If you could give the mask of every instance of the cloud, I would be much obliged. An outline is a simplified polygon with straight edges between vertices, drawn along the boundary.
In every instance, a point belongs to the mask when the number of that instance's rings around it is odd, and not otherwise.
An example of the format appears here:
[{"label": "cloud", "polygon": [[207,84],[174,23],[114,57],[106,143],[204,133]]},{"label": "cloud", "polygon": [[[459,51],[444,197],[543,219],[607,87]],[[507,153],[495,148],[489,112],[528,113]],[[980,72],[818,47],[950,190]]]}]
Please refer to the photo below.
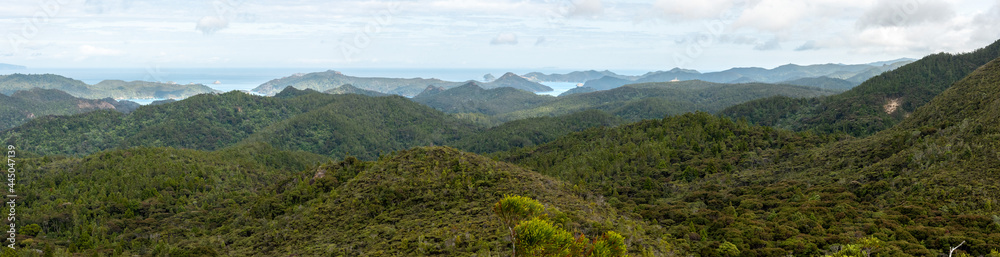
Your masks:
[{"label": "cloud", "polygon": [[123,55],[122,51],[111,49],[97,47],[89,45],[82,45],[78,47],[79,54],[76,59],[78,61],[93,57],[118,56]]},{"label": "cloud", "polygon": [[86,0],[84,4],[86,7],[86,11],[90,13],[102,14],[106,12],[110,12],[118,9],[125,10],[130,10],[132,0]]},{"label": "cloud", "polygon": [[973,35],[973,39],[980,42],[982,44],[988,44],[1000,38],[1000,26],[996,26],[1000,23],[1000,1],[997,1],[989,10],[984,13],[978,14],[973,20],[974,26],[976,27],[976,31]]},{"label": "cloud", "polygon": [[724,34],[719,36],[719,43],[725,43],[743,45],[758,45],[761,40],[756,37],[743,34]]},{"label": "cloud", "polygon": [[902,1],[894,0],[879,0],[872,8],[868,10],[857,20],[856,27],[862,29],[877,27],[906,27],[926,23],[948,21],[956,15],[954,8],[949,4],[939,0]]},{"label": "cloud", "polygon": [[492,45],[517,45],[518,43],[517,35],[513,33],[508,32],[498,34],[495,38],[493,38],[490,43]]},{"label": "cloud", "polygon": [[604,11],[604,7],[601,0],[572,0],[573,7],[570,12],[570,16],[593,17],[601,15]]},{"label": "cloud", "polygon": [[546,37],[542,36],[543,37],[538,37],[538,38],[535,43],[535,46],[538,46],[543,44],[547,41]]},{"label": "cloud", "polygon": [[692,20],[712,18],[718,18],[735,5],[736,0],[701,0],[697,1],[685,0],[657,0],[653,5],[654,9],[670,19],[688,20]]},{"label": "cloud", "polygon": [[196,29],[207,35],[212,34],[220,30],[228,27],[229,23],[226,19],[214,16],[205,16],[199,20],[197,24]]},{"label": "cloud", "polygon": [[796,51],[818,50],[822,48],[818,46],[816,41],[814,40],[810,40],[808,41],[802,45],[796,48],[795,51]]},{"label": "cloud", "polygon": [[774,38],[766,42],[762,43],[759,44],[754,47],[754,50],[763,51],[777,50],[781,49],[779,40],[776,38]]}]

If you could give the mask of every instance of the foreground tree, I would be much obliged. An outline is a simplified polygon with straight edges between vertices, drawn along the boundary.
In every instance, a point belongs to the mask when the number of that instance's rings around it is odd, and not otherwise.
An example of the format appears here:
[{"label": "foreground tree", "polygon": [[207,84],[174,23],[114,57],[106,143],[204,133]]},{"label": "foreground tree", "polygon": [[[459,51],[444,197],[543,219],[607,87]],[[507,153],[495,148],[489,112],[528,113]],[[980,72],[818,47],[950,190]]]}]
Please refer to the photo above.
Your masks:
[{"label": "foreground tree", "polygon": [[593,256],[598,257],[627,256],[627,249],[623,236],[613,231],[608,231],[603,235],[592,240],[581,234],[574,237],[571,233],[549,221],[544,213],[545,207],[535,200],[527,197],[511,195],[507,195],[494,205],[493,210],[508,230],[512,241],[512,256]]}]

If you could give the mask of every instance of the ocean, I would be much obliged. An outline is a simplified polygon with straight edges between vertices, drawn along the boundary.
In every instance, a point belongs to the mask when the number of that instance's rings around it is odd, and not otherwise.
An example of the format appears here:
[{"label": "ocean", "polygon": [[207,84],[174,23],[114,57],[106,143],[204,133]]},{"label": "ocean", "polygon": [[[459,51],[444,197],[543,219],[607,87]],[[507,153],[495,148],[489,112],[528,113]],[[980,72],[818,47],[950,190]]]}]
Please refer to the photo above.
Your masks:
[{"label": "ocean", "polygon": [[[163,68],[150,67],[146,68],[32,68],[16,70],[0,70],[0,75],[5,75],[17,73],[26,74],[55,74],[82,81],[88,84],[95,84],[104,80],[143,81],[174,82],[180,84],[196,83],[205,85],[214,89],[227,92],[235,90],[248,91],[266,82],[299,73],[321,72],[331,69],[317,68]],[[411,69],[345,68],[343,69],[333,69],[350,76],[364,77],[411,78],[434,78],[450,81],[467,81],[471,80],[482,81],[485,74],[491,74],[497,78],[508,72],[513,72],[521,75],[531,72],[556,73],[567,73],[575,70],[549,69]],[[542,82],[555,90],[548,92],[539,92],[539,94],[556,96],[576,86],[578,83],[554,82]],[[148,104],[159,99],[127,99],[142,104]],[[646,71],[615,71],[621,74],[642,74]]]}]

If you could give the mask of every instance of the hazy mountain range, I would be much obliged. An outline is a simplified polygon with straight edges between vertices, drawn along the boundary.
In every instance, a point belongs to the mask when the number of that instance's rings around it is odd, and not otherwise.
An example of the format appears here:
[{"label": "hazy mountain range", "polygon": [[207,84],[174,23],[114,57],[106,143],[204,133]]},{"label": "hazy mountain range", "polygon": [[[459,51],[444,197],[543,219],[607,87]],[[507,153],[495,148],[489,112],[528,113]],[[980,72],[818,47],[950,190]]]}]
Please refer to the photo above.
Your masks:
[{"label": "hazy mountain range", "polygon": [[660,82],[666,82],[674,80],[699,80],[718,83],[747,83],[751,82],[782,83],[819,87],[837,90],[846,90],[861,83],[869,78],[912,62],[914,59],[903,58],[895,60],[854,65],[836,64],[803,65],[788,64],[773,69],[755,68],[734,68],[724,71],[703,73],[693,70],[677,68],[667,71],[650,72],[639,76],[620,75],[610,71],[578,71],[565,74],[546,74],[534,72],[523,75],[526,79],[542,82],[573,82],[584,83],[584,87],[589,87],[595,90],[605,90],[633,83]]},{"label": "hazy mountain range", "polygon": [[10,70],[25,69],[28,67],[23,66],[10,64],[0,63],[0,70]]}]

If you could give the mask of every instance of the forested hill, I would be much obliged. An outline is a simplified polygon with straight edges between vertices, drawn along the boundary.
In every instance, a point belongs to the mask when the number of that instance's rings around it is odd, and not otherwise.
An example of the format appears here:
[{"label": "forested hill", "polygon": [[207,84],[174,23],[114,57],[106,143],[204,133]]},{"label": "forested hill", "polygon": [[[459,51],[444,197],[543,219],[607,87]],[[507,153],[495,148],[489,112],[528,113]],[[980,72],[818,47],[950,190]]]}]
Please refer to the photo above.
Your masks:
[{"label": "forested hill", "polygon": [[777,97],[752,101],[744,104],[731,107],[721,113],[728,116],[746,119],[756,124],[803,131],[809,130],[826,133],[842,132],[858,136],[867,136],[891,127],[908,116],[918,108],[977,68],[1000,56],[1000,40],[988,46],[970,53],[956,54],[939,53],[925,57],[918,61],[869,79],[860,85],[842,94],[821,99],[796,99]]},{"label": "forested hill", "polygon": [[431,85],[439,87],[449,88],[462,85],[464,82],[450,82],[437,79],[433,79],[413,78],[409,79],[393,78],[379,78],[359,77],[349,76],[337,71],[331,71],[302,74],[297,74],[279,79],[275,79],[265,83],[253,89],[252,91],[266,95],[274,95],[281,91],[287,87],[294,87],[300,89],[310,89],[322,92],[339,87],[346,84],[349,84],[356,88],[390,94],[409,96],[415,95],[421,92],[422,90]]},{"label": "forested hill", "polygon": [[145,106],[128,115],[103,111],[64,117],[50,117],[35,119],[22,126],[0,133],[0,140],[40,154],[58,154],[83,155],[109,149],[143,146],[158,147],[162,146],[206,150],[219,149],[240,143],[265,141],[287,149],[306,150],[325,155],[342,156],[348,153],[368,159],[375,159],[380,152],[386,152],[424,145],[441,145],[473,132],[477,128],[440,112],[398,96],[376,98],[353,94],[335,95],[289,89],[280,97],[255,96],[236,91],[220,95],[200,95],[180,101],[153,106]]},{"label": "forested hill", "polygon": [[508,232],[490,208],[505,195],[518,194],[536,199],[544,205],[543,215],[553,224],[577,234],[597,239],[607,231],[620,231],[631,254],[668,254],[672,249],[659,238],[666,232],[661,227],[621,214],[601,198],[572,188],[561,181],[509,164],[444,147],[425,147],[389,154],[375,162],[365,162],[349,157],[341,161],[316,165],[322,158],[305,153],[285,152],[259,143],[209,152],[163,148],[137,148],[99,153],[83,158],[50,157],[24,160],[20,167],[26,179],[47,187],[26,187],[22,194],[29,197],[30,205],[19,206],[19,211],[28,213],[20,223],[38,227],[24,232],[37,248],[56,255],[89,254],[157,256],[263,256],[286,255],[314,256],[331,254],[349,256],[468,256],[503,255],[511,253]]},{"label": "forested hill", "polygon": [[32,74],[13,74],[11,75],[0,75],[0,94],[10,95],[17,91],[28,90],[35,88],[48,89],[56,89],[80,98],[97,99],[109,98],[120,99],[180,98],[206,93],[213,93],[217,91],[200,84],[191,84],[185,85],[154,82],[136,81],[127,82],[118,80],[106,80],[94,85],[89,85],[81,81],[72,79],[57,75],[49,74],[38,75]]},{"label": "forested hill", "polygon": [[846,139],[808,132],[793,133],[699,113],[575,133],[547,144],[500,154],[500,158],[599,192],[607,197],[612,206],[657,222],[669,231],[667,241],[683,252],[710,255],[724,242],[732,243],[744,254],[754,256],[814,256],[835,253],[848,256],[865,251],[874,255],[934,256],[942,254],[965,242],[958,252],[982,257],[1000,248],[1000,219],[996,215],[1000,189],[1000,110],[1000,58],[981,67],[914,112],[898,126],[863,139]]},{"label": "forested hill", "polygon": [[739,84],[722,84],[699,81],[672,82],[636,84],[605,91],[567,95],[531,108],[496,115],[496,120],[509,121],[533,117],[554,116],[592,109],[602,110],[627,120],[634,121],[645,119],[658,119],[665,116],[697,111],[717,112],[728,106],[748,101],[772,96],[811,97],[829,95],[835,92],[809,87],[757,83]]},{"label": "forested hill", "polygon": [[367,160],[376,160],[380,154],[407,149],[418,146],[446,145],[475,133],[480,128],[426,106],[411,101],[401,96],[377,97],[379,98],[356,95],[340,95],[332,97],[316,94],[289,99],[292,102],[305,101],[310,98],[322,103],[316,108],[263,127],[244,140],[244,142],[264,142],[282,149],[307,151],[328,156],[339,157],[350,155]]},{"label": "forested hill", "polygon": [[19,91],[9,96],[0,94],[0,131],[15,127],[36,118],[52,115],[69,115],[97,110],[108,109],[126,113],[131,112],[140,106],[136,103],[111,99],[94,100],[75,97],[59,90],[34,88],[26,91]]},{"label": "forested hill", "polygon": [[554,97],[538,95],[528,91],[507,87],[494,88],[487,90],[482,88],[476,83],[469,83],[465,85],[445,90],[428,89],[414,97],[413,101],[423,104],[448,113],[480,113],[488,115],[495,115],[530,108],[554,100]]},{"label": "forested hill", "polygon": [[390,95],[370,90],[366,90],[355,87],[349,84],[346,84],[339,87],[324,91],[324,93],[331,94],[354,94],[370,96],[375,97],[386,96]]}]

